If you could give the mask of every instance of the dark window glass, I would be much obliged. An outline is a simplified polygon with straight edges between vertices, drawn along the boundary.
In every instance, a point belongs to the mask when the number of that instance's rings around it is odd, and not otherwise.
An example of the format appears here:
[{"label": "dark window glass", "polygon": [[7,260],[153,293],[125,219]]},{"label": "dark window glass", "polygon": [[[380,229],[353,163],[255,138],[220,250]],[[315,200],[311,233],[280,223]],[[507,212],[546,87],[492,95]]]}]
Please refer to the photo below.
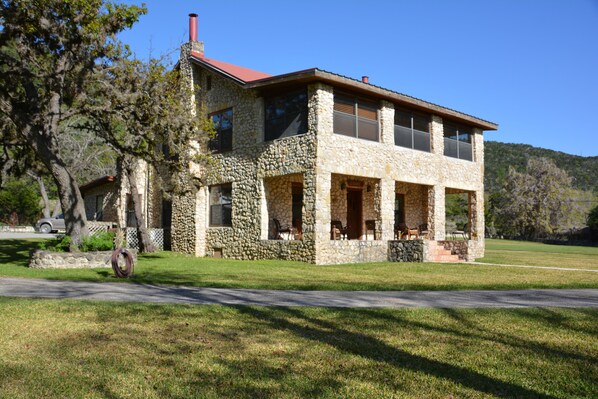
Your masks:
[{"label": "dark window glass", "polygon": [[405,198],[404,194],[395,194],[395,225],[398,225],[405,222]]},{"label": "dark window glass", "polygon": [[371,101],[351,97],[346,95],[336,94],[334,98],[334,133],[374,141],[379,141],[378,111],[378,107],[376,103]]},{"label": "dark window glass", "polygon": [[300,134],[307,133],[307,95],[305,90],[298,91],[265,99],[265,140],[268,141]]},{"label": "dark window glass", "polygon": [[443,128],[444,130],[444,155],[447,156],[470,161],[473,161],[472,132],[469,127],[449,124],[445,124]]},{"label": "dark window glass", "polygon": [[233,110],[231,108],[210,115],[217,135],[209,141],[209,147],[212,151],[219,152],[223,152],[232,150],[233,119]]},{"label": "dark window glass", "polygon": [[209,191],[210,217],[210,226],[232,226],[232,184],[224,184],[220,185],[210,186]]},{"label": "dark window glass", "polygon": [[422,114],[415,113],[409,110],[397,109],[395,111],[395,127],[394,131],[395,139],[395,145],[408,148],[429,152],[430,150],[430,116]]}]

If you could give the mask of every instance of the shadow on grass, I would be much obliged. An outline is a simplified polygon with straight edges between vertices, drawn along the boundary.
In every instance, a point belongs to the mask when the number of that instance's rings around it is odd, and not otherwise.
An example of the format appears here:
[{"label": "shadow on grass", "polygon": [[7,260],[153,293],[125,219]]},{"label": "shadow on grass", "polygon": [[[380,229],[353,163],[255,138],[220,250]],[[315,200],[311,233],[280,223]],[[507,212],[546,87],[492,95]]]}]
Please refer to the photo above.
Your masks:
[{"label": "shadow on grass", "polygon": [[[456,384],[481,392],[502,397],[528,397],[548,399],[555,397],[509,382],[496,379],[464,367],[415,355],[403,350],[393,347],[374,337],[340,328],[330,322],[308,317],[301,311],[289,308],[279,311],[284,317],[275,316],[272,312],[255,308],[240,308],[240,312],[248,314],[276,329],[289,331],[302,338],[326,344],[331,346],[342,352],[360,356],[378,362],[383,362],[391,366],[416,372],[420,372],[437,378],[449,380]],[[290,321],[295,318],[301,321]],[[308,323],[316,326],[309,326]]]},{"label": "shadow on grass", "polygon": [[38,248],[41,241],[32,240],[12,239],[0,239],[0,264],[11,263],[18,266],[28,267],[30,252]]}]

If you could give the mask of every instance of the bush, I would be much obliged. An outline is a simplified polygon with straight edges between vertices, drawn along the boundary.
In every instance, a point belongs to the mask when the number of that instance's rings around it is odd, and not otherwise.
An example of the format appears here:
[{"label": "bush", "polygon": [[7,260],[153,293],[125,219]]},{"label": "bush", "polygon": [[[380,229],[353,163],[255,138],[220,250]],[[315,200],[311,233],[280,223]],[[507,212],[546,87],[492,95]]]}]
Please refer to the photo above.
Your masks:
[{"label": "bush", "polygon": [[[82,252],[101,251],[108,251],[113,249],[114,245],[114,240],[115,234],[110,232],[101,232],[83,238],[79,248]],[[44,250],[56,252],[70,252],[71,236],[62,236],[55,239],[40,243],[38,247],[40,250]]]},{"label": "bush", "polygon": [[115,234],[111,232],[101,232],[83,238],[80,246],[80,250],[84,252],[97,251],[106,251],[114,249],[114,240]]},{"label": "bush", "polygon": [[71,240],[71,236],[59,236],[58,238],[39,243],[38,249],[55,252],[69,252],[70,248]]}]

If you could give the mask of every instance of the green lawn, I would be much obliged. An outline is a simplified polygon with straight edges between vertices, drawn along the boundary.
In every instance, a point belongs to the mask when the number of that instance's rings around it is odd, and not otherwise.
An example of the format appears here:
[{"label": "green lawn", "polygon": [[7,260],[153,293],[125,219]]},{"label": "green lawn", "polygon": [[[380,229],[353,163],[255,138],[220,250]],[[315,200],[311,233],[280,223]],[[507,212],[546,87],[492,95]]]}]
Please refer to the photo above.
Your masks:
[{"label": "green lawn", "polygon": [[[321,290],[441,290],[539,288],[557,287],[564,288],[598,288],[598,273],[593,272],[532,269],[462,264],[404,263],[376,263],[328,266],[317,266],[298,262],[280,261],[240,261],[224,259],[199,258],[166,252],[142,256],[135,268],[135,276],[128,280],[114,279],[112,269],[37,270],[26,267],[30,250],[36,247],[37,242],[29,240],[0,240],[0,276],[11,276],[89,281],[110,281],[214,287]],[[587,262],[596,262],[593,253],[581,254]],[[514,251],[498,249],[496,253],[518,254]],[[570,254],[552,253],[550,257],[562,258]],[[572,247],[557,247],[568,250]],[[545,256],[542,252],[537,256]]]},{"label": "green lawn", "polygon": [[598,247],[567,246],[565,245],[552,245],[532,242],[490,239],[486,241],[486,250],[485,257],[477,261],[499,264],[526,265],[587,269],[598,270]]},{"label": "green lawn", "polygon": [[0,397],[7,398],[386,398],[513,398],[598,398],[598,310],[577,309],[457,310],[407,309],[391,310],[239,307],[128,304],[0,298]]}]

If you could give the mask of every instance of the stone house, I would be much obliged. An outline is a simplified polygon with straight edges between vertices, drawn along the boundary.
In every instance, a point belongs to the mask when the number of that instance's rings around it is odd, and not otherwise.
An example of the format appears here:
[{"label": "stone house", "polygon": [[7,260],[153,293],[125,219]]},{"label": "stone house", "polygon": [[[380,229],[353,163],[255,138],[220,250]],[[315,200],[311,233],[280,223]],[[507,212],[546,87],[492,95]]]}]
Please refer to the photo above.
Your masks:
[{"label": "stone house", "polygon": [[[198,42],[196,15],[190,14],[190,41],[182,46],[179,66],[197,88],[193,100],[205,109],[215,124],[217,135],[202,151],[212,151],[214,162],[207,168],[191,166],[191,172],[202,176],[207,184],[192,195],[172,199],[172,245],[174,250],[201,256],[218,256],[242,259],[288,259],[320,264],[398,260],[449,260],[441,257],[443,247],[468,260],[484,254],[484,155],[483,130],[497,130],[497,124],[371,84],[366,76],[358,80],[315,68],[274,76],[208,58],[202,42]],[[452,193],[466,193],[469,200],[468,239],[460,242],[445,240],[445,196]],[[397,233],[397,226],[421,229],[413,241]]]},{"label": "stone house", "polygon": [[[128,227],[136,227],[135,213],[128,182],[126,182],[123,190],[119,193],[116,176],[105,176],[79,186],[84,202],[87,221],[110,222]],[[138,178],[136,184],[140,197],[140,201],[146,227],[151,228],[161,228],[170,229],[171,222],[170,217],[170,202],[164,195],[161,189],[159,179],[156,178],[158,171],[151,167],[146,162],[139,160],[137,170]]]}]

